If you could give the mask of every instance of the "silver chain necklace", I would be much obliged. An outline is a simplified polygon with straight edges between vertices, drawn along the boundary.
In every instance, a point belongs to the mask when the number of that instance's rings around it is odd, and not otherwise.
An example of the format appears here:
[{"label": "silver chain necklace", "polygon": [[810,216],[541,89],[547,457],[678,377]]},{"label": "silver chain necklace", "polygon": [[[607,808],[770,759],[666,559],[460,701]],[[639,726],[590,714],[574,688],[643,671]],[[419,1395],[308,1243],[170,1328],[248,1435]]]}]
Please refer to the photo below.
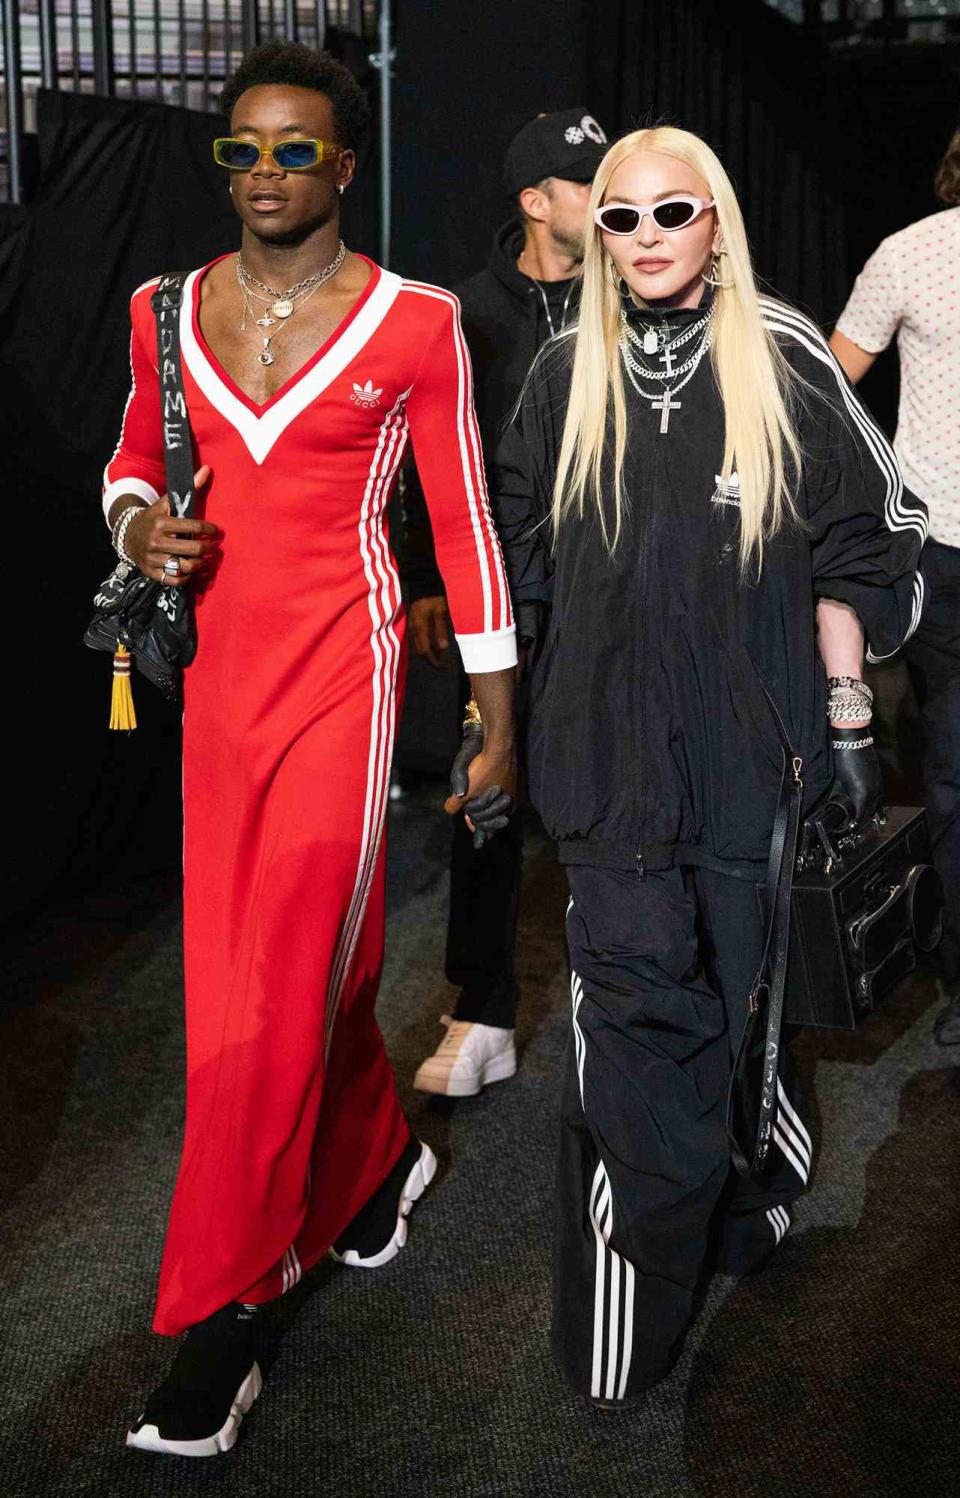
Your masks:
[{"label": "silver chain necklace", "polygon": [[[281,321],[277,332],[282,331],[293,314],[301,309],[315,292],[335,275],[342,265],[346,252],[346,246],[341,239],[338,253],[334,261],[321,271],[283,293],[270,309]],[[244,312],[239,330],[245,331],[248,313],[253,314],[256,309],[251,306],[251,297],[263,303],[265,299],[249,289],[246,282],[250,281],[272,295],[279,295],[271,288],[258,281],[245,270],[238,255],[237,266],[237,276],[244,302]],[[261,335],[263,347],[257,356],[257,362],[263,366],[273,365],[276,357],[271,346],[272,340],[277,334],[264,331]],[[276,327],[276,319],[267,312],[262,317],[254,318],[257,326],[263,330]]]},{"label": "silver chain necklace", "polygon": [[661,338],[656,329],[643,326],[643,339],[632,326],[624,311],[621,311],[621,330],[633,347],[649,357],[659,353],[659,359],[666,367],[661,371],[654,371],[634,361],[634,367],[638,373],[649,378],[668,379],[683,371],[673,369],[674,351],[682,347],[706,327],[710,321],[713,311],[712,307],[674,339]]},{"label": "silver chain necklace", "polygon": [[623,356],[626,362],[641,379],[654,379],[659,381],[676,380],[682,377],[700,357],[700,349],[699,344],[683,363],[668,372],[664,370],[659,371],[651,370],[644,364],[637,360],[629,343],[623,342]]},{"label": "silver chain necklace", "polygon": [[[551,338],[556,337],[556,330],[547,296],[540,281],[524,267],[525,253],[525,247],[518,257],[517,266],[521,273],[533,282],[540,295]],[[560,332],[565,330],[568,309],[575,283],[578,278],[575,276],[570,279],[570,284],[562,305]]]},{"label": "silver chain necklace", "polygon": [[335,259],[326,267],[283,291],[274,288],[256,278],[244,266],[240,254],[236,262],[238,281],[247,289],[254,288],[267,294],[267,299],[271,299],[273,303],[271,310],[276,318],[285,319],[295,310],[294,303],[297,297],[314,289],[332,276],[340,268],[346,253],[346,246],[341,238]]},{"label": "silver chain necklace", "polygon": [[[661,435],[668,433],[670,412],[681,409],[682,403],[674,400],[674,396],[691,380],[712,342],[712,315],[708,314],[703,321],[702,327],[703,335],[700,343],[693,354],[683,367],[687,371],[682,379],[669,389],[648,391],[643,389],[636,379],[634,371],[636,364],[630,357],[628,338],[622,330],[618,343],[620,352],[630,383],[641,398],[650,402],[650,408],[661,413],[659,431]],[[650,375],[654,372],[638,369],[638,373]],[[674,371],[675,379],[680,372]]]},{"label": "silver chain necklace", "polygon": [[[556,336],[556,331],[547,296],[540,282],[535,280],[534,282],[540,294],[546,319],[549,327],[551,338]],[[574,280],[571,280],[571,284],[562,303],[560,331],[564,331],[566,327],[567,312],[574,287]]]}]

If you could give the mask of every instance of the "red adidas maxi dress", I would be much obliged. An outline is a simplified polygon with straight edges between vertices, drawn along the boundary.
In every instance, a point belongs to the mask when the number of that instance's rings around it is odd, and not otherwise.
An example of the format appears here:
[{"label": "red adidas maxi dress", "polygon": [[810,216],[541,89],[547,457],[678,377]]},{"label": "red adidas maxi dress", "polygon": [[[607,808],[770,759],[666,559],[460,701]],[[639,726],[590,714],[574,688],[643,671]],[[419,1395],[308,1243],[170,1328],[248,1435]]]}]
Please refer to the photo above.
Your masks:
[{"label": "red adidas maxi dress", "polygon": [[[199,510],[223,529],[222,563],[197,600],[198,655],[185,674],[183,765],[187,1105],[185,1138],[161,1269],[154,1329],[174,1335],[232,1300],[265,1301],[287,1290],[320,1257],[388,1174],[409,1137],[373,1008],[382,964],[384,917],[384,827],[392,749],[404,673],[404,615],[384,518],[389,494],[410,436],[431,514],[439,561],[465,667],[470,673],[503,669],[516,660],[513,621],[501,554],[489,512],[467,352],[454,296],[372,266],[368,285],[348,316],[315,356],[261,408],[244,395],[206,346],[198,317],[201,268],[186,283],[181,323],[184,380],[196,459],[213,471]],[[104,505],[128,491],[151,501],[165,489],[152,281],[132,298],[132,383],[118,447],[105,472]]]}]

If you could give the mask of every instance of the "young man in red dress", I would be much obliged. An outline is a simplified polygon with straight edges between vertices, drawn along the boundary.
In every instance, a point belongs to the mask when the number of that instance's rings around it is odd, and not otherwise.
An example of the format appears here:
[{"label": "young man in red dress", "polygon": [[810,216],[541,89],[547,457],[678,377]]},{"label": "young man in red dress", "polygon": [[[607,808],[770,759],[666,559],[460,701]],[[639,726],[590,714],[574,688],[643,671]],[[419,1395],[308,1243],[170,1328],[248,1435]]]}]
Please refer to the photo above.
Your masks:
[{"label": "young man in red dress", "polygon": [[404,613],[385,525],[386,504],[409,439],[413,440],[455,628],[486,728],[483,751],[470,766],[467,795],[447,803],[489,830],[501,825],[514,774],[512,687],[516,655],[510,597],[488,504],[458,302],[449,292],[395,275],[342,247],[339,199],[350,184],[366,112],[362,93],[344,67],[301,46],[275,42],[250,53],[224,91],[231,135],[216,146],[243,227],[240,254],[222,257],[187,278],[181,322],[184,385],[196,458],[199,519],[176,520],[166,498],[151,281],[132,296],[132,384],[119,444],[105,472],[104,512],[126,554],[150,577],[196,590],[197,657],[184,675],[184,938],[188,1069],[186,1134],[162,1264],[154,1330],[169,1336],[188,1331],[171,1369],[127,1437],[137,1448],[203,1457],[229,1448],[261,1385],[253,1341],[258,1305],[281,1294],[331,1248],[344,1263],[373,1269],[393,1257],[406,1239],[406,1215],[436,1169],[432,1152],[409,1134],[374,1013],[384,939],[384,827],[392,746],[404,677]]}]

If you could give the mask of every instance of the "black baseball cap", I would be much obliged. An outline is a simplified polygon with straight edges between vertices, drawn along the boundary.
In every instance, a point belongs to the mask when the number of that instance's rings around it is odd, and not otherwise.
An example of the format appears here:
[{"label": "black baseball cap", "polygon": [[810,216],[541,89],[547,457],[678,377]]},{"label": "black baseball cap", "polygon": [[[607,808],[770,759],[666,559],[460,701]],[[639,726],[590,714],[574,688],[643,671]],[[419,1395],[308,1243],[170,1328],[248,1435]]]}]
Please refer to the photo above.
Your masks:
[{"label": "black baseball cap", "polygon": [[520,130],[508,147],[503,170],[503,182],[507,194],[512,196],[549,176],[580,182],[591,182],[608,146],[606,133],[591,114],[582,106],[537,117]]}]

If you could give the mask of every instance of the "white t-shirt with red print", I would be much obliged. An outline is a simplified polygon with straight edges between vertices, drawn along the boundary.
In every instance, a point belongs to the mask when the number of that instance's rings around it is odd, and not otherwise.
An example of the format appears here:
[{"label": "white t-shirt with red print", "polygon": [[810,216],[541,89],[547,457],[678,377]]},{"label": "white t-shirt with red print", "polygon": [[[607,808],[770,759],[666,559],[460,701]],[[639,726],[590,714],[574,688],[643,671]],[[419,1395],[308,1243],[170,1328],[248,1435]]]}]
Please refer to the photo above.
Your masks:
[{"label": "white t-shirt with red print", "polygon": [[947,544],[960,547],[960,207],[954,207],[920,220],[884,240],[863,268],[836,328],[865,352],[880,353],[897,334],[901,373],[898,425],[894,445],[906,483],[929,507],[931,536]]}]

